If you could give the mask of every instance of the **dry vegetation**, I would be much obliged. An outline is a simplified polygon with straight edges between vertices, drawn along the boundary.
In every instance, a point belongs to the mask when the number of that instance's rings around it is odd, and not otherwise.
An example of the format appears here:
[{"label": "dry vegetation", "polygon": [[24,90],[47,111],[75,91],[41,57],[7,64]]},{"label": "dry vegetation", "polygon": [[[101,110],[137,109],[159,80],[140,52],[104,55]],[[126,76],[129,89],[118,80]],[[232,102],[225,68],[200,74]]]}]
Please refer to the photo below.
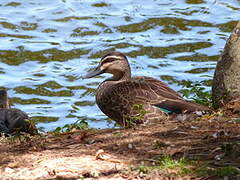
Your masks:
[{"label": "dry vegetation", "polygon": [[[35,137],[25,136],[10,138],[2,138],[0,146],[0,172],[3,179],[110,179],[216,179],[235,179],[240,178],[240,119],[235,117],[236,109],[229,106],[223,111],[210,116],[208,115],[201,118],[189,121],[170,121],[127,129],[87,130],[81,130],[69,133],[55,134],[50,133]],[[229,117],[224,117],[225,113]]]}]

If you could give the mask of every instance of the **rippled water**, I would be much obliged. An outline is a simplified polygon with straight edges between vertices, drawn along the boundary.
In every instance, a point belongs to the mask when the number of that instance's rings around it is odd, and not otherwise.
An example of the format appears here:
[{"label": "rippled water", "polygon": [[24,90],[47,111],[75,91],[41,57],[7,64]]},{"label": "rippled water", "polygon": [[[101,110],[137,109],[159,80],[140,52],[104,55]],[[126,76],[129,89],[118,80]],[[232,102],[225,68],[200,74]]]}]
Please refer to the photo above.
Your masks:
[{"label": "rippled water", "polygon": [[53,0],[18,0],[14,1],[6,0],[0,0],[0,60],[1,88],[7,88],[14,107],[22,109],[39,122],[38,126],[50,130],[68,123],[72,123],[80,119],[87,120],[91,127],[100,128],[112,127],[114,123],[108,120],[95,104],[94,91],[98,85],[108,75],[91,79],[83,80],[78,77],[85,73],[88,68],[96,64],[104,53],[113,50],[124,52],[129,58],[133,74],[150,76],[161,79],[177,90],[183,89],[183,80],[189,80],[193,82],[204,81],[206,86],[209,86],[213,75],[216,62],[228,36],[239,18],[240,0],[149,0],[145,1],[139,0]]}]

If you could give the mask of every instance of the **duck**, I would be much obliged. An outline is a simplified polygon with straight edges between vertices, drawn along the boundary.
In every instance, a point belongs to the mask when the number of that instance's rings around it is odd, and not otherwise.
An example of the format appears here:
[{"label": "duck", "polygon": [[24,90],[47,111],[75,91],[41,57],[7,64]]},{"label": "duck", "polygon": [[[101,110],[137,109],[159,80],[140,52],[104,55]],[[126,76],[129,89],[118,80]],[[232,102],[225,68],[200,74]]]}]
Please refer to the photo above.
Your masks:
[{"label": "duck", "polygon": [[30,117],[23,111],[19,109],[13,108],[11,108],[9,101],[8,95],[6,90],[0,90],[0,133],[1,133],[7,136],[10,136],[24,132],[29,134],[34,135],[38,134],[37,128],[31,123],[30,122]]},{"label": "duck", "polygon": [[97,66],[89,71],[82,79],[92,78],[105,73],[113,74],[110,78],[105,79],[98,87],[96,91],[96,103],[103,113],[111,119],[117,122],[119,125],[127,127],[145,123],[153,120],[162,121],[168,119],[170,115],[177,114],[186,114],[198,111],[208,111],[209,108],[191,101],[185,100],[179,93],[172,89],[165,83],[155,78],[144,76],[132,76],[130,65],[127,58],[123,53],[114,51],[115,52],[110,52],[104,55]]}]

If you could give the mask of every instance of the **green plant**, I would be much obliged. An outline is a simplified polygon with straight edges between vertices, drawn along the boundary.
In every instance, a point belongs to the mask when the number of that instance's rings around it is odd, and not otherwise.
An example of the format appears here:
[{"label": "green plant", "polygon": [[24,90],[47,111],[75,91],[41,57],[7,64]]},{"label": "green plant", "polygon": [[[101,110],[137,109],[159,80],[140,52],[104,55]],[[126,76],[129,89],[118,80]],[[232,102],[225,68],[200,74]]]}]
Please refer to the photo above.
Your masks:
[{"label": "green plant", "polygon": [[149,112],[144,109],[144,105],[142,104],[134,104],[132,108],[133,108],[133,110],[135,113],[135,115],[130,117],[131,118],[127,118],[126,121],[129,126],[132,126],[139,122],[143,121],[144,119],[145,114]]},{"label": "green plant", "polygon": [[150,160],[154,162],[154,165],[144,165],[133,167],[130,169],[136,171],[140,174],[146,174],[151,172],[154,171],[160,172],[160,174],[169,174],[177,176],[183,176],[189,174],[193,174],[193,171],[192,166],[194,163],[184,158],[176,159],[176,160],[169,156],[163,156],[163,157],[157,160]]},{"label": "green plant", "polygon": [[188,174],[192,174],[194,173],[193,169],[193,165],[196,163],[193,161],[191,161],[183,157],[179,159],[174,159],[170,156],[164,156],[158,160],[158,164],[157,168],[160,169],[164,170],[168,172],[171,172],[178,176],[183,176]]},{"label": "green plant", "polygon": [[234,119],[232,120],[236,123],[240,123],[240,118],[236,118],[238,119]]},{"label": "green plant", "polygon": [[203,81],[199,82],[193,83],[189,81],[183,81],[183,86],[187,88],[180,91],[183,95],[185,97],[193,100],[197,103],[201,104],[212,107],[212,98],[211,91],[207,90],[206,89],[203,84],[204,83]]},{"label": "green plant", "polygon": [[165,156],[159,160],[160,168],[164,169],[168,169],[183,168],[187,166],[187,164],[188,166],[190,162],[188,161],[184,158],[176,159],[178,160],[173,159],[169,156]]},{"label": "green plant", "polygon": [[174,159],[170,156],[164,156],[158,160],[154,160],[155,165],[144,165],[133,167],[131,167],[131,170],[136,171],[140,174],[146,174],[150,173],[154,171],[160,172],[160,174],[165,174],[173,176],[182,177],[189,175],[196,177],[235,177],[240,175],[240,169],[236,167],[232,166],[218,167],[212,167],[208,162],[189,160],[185,158],[175,159]]},{"label": "green plant", "polygon": [[77,129],[89,129],[89,127],[88,123],[84,120],[80,120],[76,121],[77,122],[71,124],[67,124],[62,127],[58,127],[54,130],[52,131],[55,133],[60,133],[69,132],[73,131]]}]

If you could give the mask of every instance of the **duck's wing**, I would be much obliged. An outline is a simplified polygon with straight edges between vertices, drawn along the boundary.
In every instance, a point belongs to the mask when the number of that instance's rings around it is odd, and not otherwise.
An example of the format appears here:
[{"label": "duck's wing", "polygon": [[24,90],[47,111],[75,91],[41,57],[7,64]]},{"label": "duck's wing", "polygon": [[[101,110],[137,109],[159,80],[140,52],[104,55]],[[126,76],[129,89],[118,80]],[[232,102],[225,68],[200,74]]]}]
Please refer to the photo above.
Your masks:
[{"label": "duck's wing", "polygon": [[173,99],[179,98],[182,99],[181,95],[177,92],[170,88],[168,85],[161,81],[150,77],[141,76],[137,76],[132,78],[132,82],[140,83],[142,85],[149,86],[144,88],[149,89],[150,89],[155,93],[160,96],[168,98]]},{"label": "duck's wing", "polygon": [[185,112],[193,112],[195,111],[210,110],[206,107],[190,101],[188,101],[182,98],[179,93],[178,93],[162,82],[153,78],[141,76],[139,77],[133,77],[131,81],[124,81],[114,85],[113,89],[111,90],[121,92],[120,96],[124,94],[126,97],[135,97],[136,101],[136,103],[141,103],[143,104],[148,103],[161,109],[166,112],[180,113]]}]

